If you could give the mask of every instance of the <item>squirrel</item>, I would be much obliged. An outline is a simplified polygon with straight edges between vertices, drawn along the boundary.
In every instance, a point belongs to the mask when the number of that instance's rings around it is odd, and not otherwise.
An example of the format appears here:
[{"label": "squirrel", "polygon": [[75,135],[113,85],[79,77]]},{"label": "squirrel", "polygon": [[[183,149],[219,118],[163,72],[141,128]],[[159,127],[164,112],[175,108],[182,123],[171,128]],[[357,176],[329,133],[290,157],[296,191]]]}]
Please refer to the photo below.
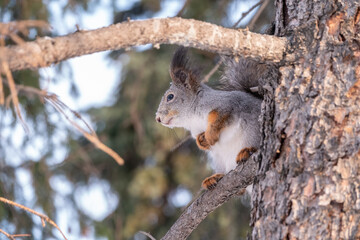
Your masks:
[{"label": "squirrel", "polygon": [[216,173],[202,181],[202,187],[209,190],[213,189],[226,173],[235,168],[237,164],[249,158],[259,148],[261,140],[259,118],[261,111],[262,96],[257,92],[260,78],[266,70],[266,65],[246,58],[225,59],[225,70],[221,80],[224,86],[221,90],[214,89],[201,82],[199,71],[191,67],[187,53],[187,48],[179,46],[174,55],[170,67],[171,85],[162,98],[156,113],[156,121],[169,128],[180,127],[190,131],[192,137],[196,139],[196,143],[199,148],[207,152],[210,158],[212,167]]}]

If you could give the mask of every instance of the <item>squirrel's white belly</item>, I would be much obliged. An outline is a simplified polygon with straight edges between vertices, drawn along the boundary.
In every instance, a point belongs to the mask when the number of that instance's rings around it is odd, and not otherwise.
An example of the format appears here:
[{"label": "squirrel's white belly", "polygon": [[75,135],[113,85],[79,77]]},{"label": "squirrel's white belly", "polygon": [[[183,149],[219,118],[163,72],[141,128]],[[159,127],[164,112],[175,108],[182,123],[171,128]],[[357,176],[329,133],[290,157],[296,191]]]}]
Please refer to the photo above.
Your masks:
[{"label": "squirrel's white belly", "polygon": [[238,154],[243,148],[251,146],[251,139],[251,134],[247,134],[241,126],[240,122],[236,122],[224,128],[220,135],[220,138],[216,144],[212,146],[209,152],[209,156],[211,160],[211,165],[214,170],[218,173],[227,173],[236,167],[236,158]]},{"label": "squirrel's white belly", "polygon": [[199,133],[205,132],[207,124],[207,118],[203,117],[204,118],[190,118],[185,122],[184,123],[184,128],[190,131],[193,138],[194,138],[195,140]]}]

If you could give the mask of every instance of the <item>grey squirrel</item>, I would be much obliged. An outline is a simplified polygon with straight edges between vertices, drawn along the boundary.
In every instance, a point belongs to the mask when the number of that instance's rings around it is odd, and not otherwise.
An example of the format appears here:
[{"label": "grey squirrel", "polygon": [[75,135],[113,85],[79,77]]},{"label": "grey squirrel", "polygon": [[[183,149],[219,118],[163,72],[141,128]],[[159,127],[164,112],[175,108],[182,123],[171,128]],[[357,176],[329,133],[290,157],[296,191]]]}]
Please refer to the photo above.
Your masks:
[{"label": "grey squirrel", "polygon": [[266,70],[266,66],[253,60],[243,58],[235,59],[228,59],[224,62],[226,66],[222,81],[225,87],[221,90],[216,90],[201,82],[199,71],[190,66],[186,48],[179,46],[174,55],[170,67],[170,74],[172,81],[170,88],[166,91],[156,113],[156,121],[169,128],[178,127],[184,128],[190,131],[199,148],[208,152],[212,167],[216,173],[204,180],[202,184],[203,188],[211,190],[225,174],[236,167],[237,163],[245,160],[259,148],[261,139],[260,127],[258,119],[261,111],[261,95],[255,91],[259,85],[258,81]]}]

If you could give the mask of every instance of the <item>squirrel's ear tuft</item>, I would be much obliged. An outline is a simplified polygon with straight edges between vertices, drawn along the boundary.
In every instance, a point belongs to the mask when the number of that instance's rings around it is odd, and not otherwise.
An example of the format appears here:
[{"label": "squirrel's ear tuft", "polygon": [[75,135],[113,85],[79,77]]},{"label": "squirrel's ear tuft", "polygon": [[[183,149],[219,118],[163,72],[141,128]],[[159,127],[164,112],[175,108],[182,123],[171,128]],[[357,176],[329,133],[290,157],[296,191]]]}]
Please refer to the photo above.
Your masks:
[{"label": "squirrel's ear tuft", "polygon": [[181,46],[175,51],[171,64],[171,71],[180,68],[187,68],[188,62],[189,60],[187,56],[188,49],[182,46]]},{"label": "squirrel's ear tuft", "polygon": [[170,75],[174,84],[183,86],[195,92],[196,92],[199,86],[199,80],[198,71],[195,71],[190,68],[188,64],[189,60],[187,56],[187,48],[183,47],[179,47],[176,51],[173,57],[170,67]]}]

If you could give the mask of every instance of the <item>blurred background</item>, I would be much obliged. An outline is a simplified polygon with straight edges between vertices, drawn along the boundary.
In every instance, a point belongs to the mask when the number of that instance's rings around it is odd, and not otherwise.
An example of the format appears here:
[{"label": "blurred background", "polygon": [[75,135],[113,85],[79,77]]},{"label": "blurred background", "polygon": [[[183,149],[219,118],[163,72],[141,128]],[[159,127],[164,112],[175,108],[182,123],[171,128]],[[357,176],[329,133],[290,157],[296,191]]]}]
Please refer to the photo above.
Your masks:
[{"label": "blurred background", "polygon": [[[0,106],[0,196],[24,205],[48,216],[56,222],[69,239],[148,239],[138,231],[150,232],[156,238],[161,238],[176,220],[183,210],[200,191],[200,186],[203,179],[213,173],[207,163],[205,154],[199,150],[193,140],[188,139],[188,133],[180,129],[171,130],[156,123],[154,119],[156,110],[163,93],[169,86],[170,80],[168,72],[169,63],[176,46],[162,45],[156,51],[150,44],[130,49],[99,53],[68,60],[48,68],[13,72],[16,83],[47,90],[58,95],[65,104],[79,113],[95,130],[101,140],[125,159],[125,165],[120,166],[106,154],[97,149],[80,134],[52,106],[42,102],[38,96],[24,92],[19,92],[21,107],[30,131],[26,132],[17,118],[13,109]],[[178,16],[206,21],[231,28],[258,0],[66,0],[0,0],[0,22],[34,19],[48,21],[53,28],[49,32],[33,29],[26,35],[19,35],[28,42],[38,37],[66,35],[80,29],[89,30],[132,19],[141,19]],[[249,228],[249,201],[244,198],[235,198],[208,216],[192,234],[190,239],[245,239]],[[12,234],[28,233],[33,236],[23,239],[61,239],[59,232],[48,224],[43,228],[40,218],[15,207],[0,203],[0,229]],[[262,32],[273,22],[274,10],[273,1],[265,0],[248,14],[236,27],[248,27],[256,32]],[[217,55],[192,48],[191,53],[193,62],[198,63],[205,75],[220,61]],[[222,72],[218,70],[209,80],[214,85]],[[5,84],[5,96],[9,96],[9,90]],[[9,39],[5,39],[7,45],[15,44]],[[1,234],[0,239],[7,239]]]}]

